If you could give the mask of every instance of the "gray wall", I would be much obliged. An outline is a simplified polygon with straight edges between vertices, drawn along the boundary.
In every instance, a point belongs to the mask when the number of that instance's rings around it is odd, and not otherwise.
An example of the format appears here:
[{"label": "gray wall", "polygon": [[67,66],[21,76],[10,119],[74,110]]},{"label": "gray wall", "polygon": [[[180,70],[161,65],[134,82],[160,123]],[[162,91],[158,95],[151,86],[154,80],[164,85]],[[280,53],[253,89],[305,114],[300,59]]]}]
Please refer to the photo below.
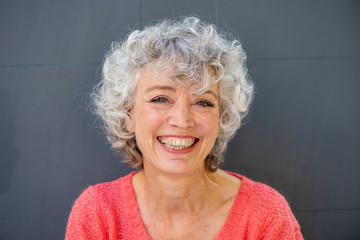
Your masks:
[{"label": "gray wall", "polygon": [[195,14],[230,31],[241,39],[249,57],[248,66],[251,75],[256,84],[257,92],[248,122],[239,132],[229,146],[224,168],[244,174],[253,179],[267,183],[281,192],[288,200],[301,226],[305,239],[360,239],[360,152],[359,148],[360,124],[360,1],[343,0],[305,1],[229,0],[225,1],[185,0],[102,0],[50,1],[0,0],[0,7],[0,185],[0,239],[63,239],[67,218],[73,202],[86,186],[115,179],[126,174],[132,170],[119,163],[118,157],[112,153],[87,108],[88,94],[99,79],[102,60],[112,41],[123,37],[132,29],[140,27],[154,19],[182,15]]}]

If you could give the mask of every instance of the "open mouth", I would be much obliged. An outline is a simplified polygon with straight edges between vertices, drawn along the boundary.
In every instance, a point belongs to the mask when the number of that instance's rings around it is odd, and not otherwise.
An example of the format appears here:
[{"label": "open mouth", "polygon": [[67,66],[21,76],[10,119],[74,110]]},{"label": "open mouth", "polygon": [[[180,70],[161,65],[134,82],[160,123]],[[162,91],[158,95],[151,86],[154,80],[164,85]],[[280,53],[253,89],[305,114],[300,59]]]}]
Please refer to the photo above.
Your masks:
[{"label": "open mouth", "polygon": [[199,140],[198,138],[194,138],[190,137],[184,138],[166,137],[157,137],[158,141],[167,148],[175,150],[182,150],[190,148],[196,144]]}]

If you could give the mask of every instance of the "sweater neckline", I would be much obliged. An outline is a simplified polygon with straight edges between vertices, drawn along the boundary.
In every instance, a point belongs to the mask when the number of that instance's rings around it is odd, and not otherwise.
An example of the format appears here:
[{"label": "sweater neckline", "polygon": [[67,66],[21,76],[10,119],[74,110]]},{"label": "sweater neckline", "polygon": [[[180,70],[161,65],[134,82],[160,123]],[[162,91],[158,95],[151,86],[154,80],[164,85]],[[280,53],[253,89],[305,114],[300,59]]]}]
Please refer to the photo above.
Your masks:
[{"label": "sweater neckline", "polygon": [[124,179],[124,183],[122,191],[124,194],[124,200],[125,210],[128,216],[130,231],[133,233],[131,234],[137,238],[133,238],[135,239],[139,239],[150,240],[150,238],[142,221],[140,214],[139,208],[137,203],[135,191],[132,182],[133,176],[140,171],[135,171],[127,175]]},{"label": "sweater neckline", "polygon": [[241,180],[241,184],[238,190],[238,192],[236,196],[234,201],[227,218],[222,227],[218,233],[215,239],[216,240],[221,239],[223,235],[226,235],[227,231],[228,233],[230,229],[238,228],[237,224],[238,222],[239,221],[235,220],[239,218],[238,213],[243,211],[244,203],[246,203],[249,196],[249,195],[245,193],[248,191],[250,184],[251,181],[247,178],[241,175],[227,171],[224,171],[229,174],[238,178]]},{"label": "sweater neckline", "polygon": [[[151,240],[148,234],[141,218],[139,209],[136,198],[135,190],[132,183],[133,176],[140,171],[134,171],[126,176],[124,179],[124,201],[126,212],[128,216],[130,228],[134,235],[139,239],[144,239]],[[243,204],[246,200],[247,194],[244,194],[248,188],[249,180],[245,177],[241,175],[234,173],[226,171],[227,173],[240,179],[241,183],[234,201],[229,213],[223,225],[217,235],[215,240],[220,239],[221,236],[233,227],[234,218],[237,218],[235,213],[240,211],[238,210],[241,209]]]}]

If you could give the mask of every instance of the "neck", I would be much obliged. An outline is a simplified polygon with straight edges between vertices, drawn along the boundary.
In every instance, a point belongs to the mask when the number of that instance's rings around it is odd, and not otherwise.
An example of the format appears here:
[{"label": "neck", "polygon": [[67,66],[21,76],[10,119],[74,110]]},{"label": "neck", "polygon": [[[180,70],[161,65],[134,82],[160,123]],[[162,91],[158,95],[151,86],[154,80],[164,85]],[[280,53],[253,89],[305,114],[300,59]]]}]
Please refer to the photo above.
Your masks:
[{"label": "neck", "polygon": [[[217,233],[229,214],[232,205],[241,183],[239,179],[231,176],[221,170],[214,172],[209,172],[203,169],[188,175],[181,175],[160,173],[148,167],[144,164],[144,170],[134,175],[132,181],[134,188],[141,218],[148,231],[154,233],[165,232],[172,232],[180,236],[185,233],[189,234],[197,229],[201,229],[207,224],[213,225],[214,221],[213,217],[217,215],[216,219],[221,223],[215,230],[211,227],[207,230]],[[154,225],[154,221],[160,224]],[[184,237],[179,237],[179,239],[184,239]]]},{"label": "neck", "polygon": [[144,192],[146,196],[146,205],[151,208],[157,211],[161,211],[168,214],[180,213],[190,213],[197,214],[203,209],[208,207],[211,203],[208,201],[215,195],[218,184],[214,180],[215,173],[209,172],[204,169],[202,169],[191,174],[183,176],[161,173],[150,170],[141,171],[139,176],[142,180],[142,186],[144,186]]}]

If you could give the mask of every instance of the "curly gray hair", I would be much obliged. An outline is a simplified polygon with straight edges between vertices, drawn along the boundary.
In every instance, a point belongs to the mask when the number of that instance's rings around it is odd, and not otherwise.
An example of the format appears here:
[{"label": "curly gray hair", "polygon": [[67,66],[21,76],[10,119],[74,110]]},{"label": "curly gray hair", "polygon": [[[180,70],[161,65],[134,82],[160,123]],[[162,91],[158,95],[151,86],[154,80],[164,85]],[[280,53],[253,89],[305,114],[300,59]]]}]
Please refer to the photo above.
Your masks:
[{"label": "curly gray hair", "polygon": [[[124,161],[132,167],[138,168],[143,166],[141,151],[138,149],[134,133],[128,131],[126,127],[129,111],[133,105],[139,71],[150,64],[156,64],[165,63],[173,67],[177,75],[188,81],[196,81],[201,83],[204,91],[214,81],[218,82],[219,86],[220,120],[220,133],[211,151],[205,159],[205,167],[211,171],[215,171],[223,161],[222,157],[228,142],[234,135],[236,131],[240,126],[242,120],[246,114],[253,97],[253,85],[249,79],[245,63],[246,55],[239,41],[230,39],[228,35],[221,34],[214,25],[202,22],[197,17],[189,17],[179,20],[165,20],[153,26],[146,26],[143,31],[136,30],[130,34],[124,42],[113,42],[111,49],[107,54],[103,65],[102,79],[95,89],[93,96],[97,114],[102,118],[108,139],[114,149],[122,153],[124,157]],[[214,76],[210,78],[209,67],[214,72]]]}]

